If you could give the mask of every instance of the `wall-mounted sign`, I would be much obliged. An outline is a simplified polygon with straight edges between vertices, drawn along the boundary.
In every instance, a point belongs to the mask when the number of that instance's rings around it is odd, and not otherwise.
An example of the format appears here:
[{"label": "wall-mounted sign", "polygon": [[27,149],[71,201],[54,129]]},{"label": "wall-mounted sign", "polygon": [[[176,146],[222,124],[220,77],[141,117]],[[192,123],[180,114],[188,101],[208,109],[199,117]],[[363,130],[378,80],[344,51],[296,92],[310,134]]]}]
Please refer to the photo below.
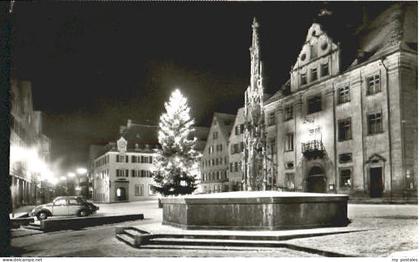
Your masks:
[{"label": "wall-mounted sign", "polygon": [[117,148],[120,153],[124,154],[127,150],[127,139],[126,141],[124,137],[121,137],[117,142]]}]

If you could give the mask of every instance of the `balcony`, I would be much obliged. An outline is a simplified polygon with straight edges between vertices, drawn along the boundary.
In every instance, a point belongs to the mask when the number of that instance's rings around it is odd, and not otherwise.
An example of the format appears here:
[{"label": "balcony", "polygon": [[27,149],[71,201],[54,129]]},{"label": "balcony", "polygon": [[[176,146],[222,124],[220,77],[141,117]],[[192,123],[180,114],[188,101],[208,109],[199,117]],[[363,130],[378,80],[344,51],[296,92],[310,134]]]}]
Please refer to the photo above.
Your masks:
[{"label": "balcony", "polygon": [[313,140],[306,143],[302,143],[302,153],[304,156],[306,158],[310,160],[310,159],[323,158],[325,153],[325,149],[321,140]]}]

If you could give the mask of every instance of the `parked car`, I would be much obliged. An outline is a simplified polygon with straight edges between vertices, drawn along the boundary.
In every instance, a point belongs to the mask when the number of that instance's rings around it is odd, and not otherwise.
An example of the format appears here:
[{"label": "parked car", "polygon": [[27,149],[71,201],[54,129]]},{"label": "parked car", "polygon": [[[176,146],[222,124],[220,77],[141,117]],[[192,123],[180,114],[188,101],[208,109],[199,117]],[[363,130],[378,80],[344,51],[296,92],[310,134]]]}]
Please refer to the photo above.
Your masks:
[{"label": "parked car", "polygon": [[45,204],[37,206],[30,212],[30,216],[36,216],[39,220],[43,220],[51,216],[70,216],[74,215],[81,216],[87,216],[96,212],[99,208],[99,207],[90,202],[87,201],[77,196],[58,196],[50,203]]}]

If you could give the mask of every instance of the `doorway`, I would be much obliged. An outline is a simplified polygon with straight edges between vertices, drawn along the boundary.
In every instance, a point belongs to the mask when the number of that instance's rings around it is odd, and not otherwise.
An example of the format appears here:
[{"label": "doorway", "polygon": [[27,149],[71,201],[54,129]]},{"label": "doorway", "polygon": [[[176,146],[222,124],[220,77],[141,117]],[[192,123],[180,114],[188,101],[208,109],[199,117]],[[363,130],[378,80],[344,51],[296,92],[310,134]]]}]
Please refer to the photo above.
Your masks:
[{"label": "doorway", "polygon": [[370,197],[375,198],[382,197],[383,189],[382,171],[382,167],[373,167],[375,168],[370,168]]},{"label": "doorway", "polygon": [[116,190],[116,197],[117,201],[123,201],[127,200],[126,191],[127,190],[123,187],[118,187]]},{"label": "doorway", "polygon": [[325,193],[326,191],[326,178],[324,172],[322,168],[318,166],[315,166],[310,169],[307,180],[307,190],[308,192],[321,193]]}]

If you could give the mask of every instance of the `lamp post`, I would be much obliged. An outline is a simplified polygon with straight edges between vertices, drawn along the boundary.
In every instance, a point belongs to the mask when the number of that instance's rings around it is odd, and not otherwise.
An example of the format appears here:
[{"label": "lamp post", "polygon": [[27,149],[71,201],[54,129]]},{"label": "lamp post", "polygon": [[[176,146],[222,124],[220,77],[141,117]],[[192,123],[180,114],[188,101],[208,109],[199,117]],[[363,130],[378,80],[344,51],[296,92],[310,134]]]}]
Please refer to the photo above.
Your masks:
[{"label": "lamp post", "polygon": [[[89,189],[89,180],[87,176],[88,175],[87,169],[83,167],[80,167],[76,169],[76,173],[78,174],[78,187],[80,190],[80,195],[86,197],[84,198],[88,199]],[[80,178],[81,176],[85,176],[86,174],[86,177],[83,178],[87,180],[84,182],[82,182],[86,184],[83,186],[81,185]]]}]

